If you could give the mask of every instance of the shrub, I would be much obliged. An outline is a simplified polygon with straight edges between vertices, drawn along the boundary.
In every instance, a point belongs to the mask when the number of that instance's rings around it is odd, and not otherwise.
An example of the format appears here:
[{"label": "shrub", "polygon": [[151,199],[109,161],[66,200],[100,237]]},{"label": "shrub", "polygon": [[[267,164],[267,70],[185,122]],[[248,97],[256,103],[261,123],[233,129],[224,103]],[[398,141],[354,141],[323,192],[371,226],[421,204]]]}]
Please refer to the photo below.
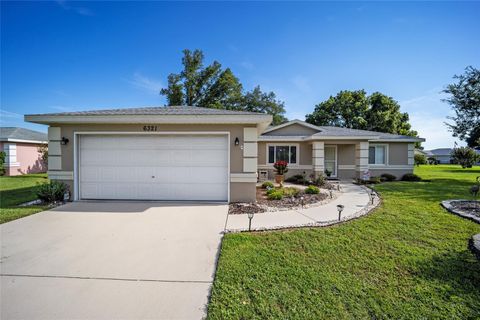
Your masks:
[{"label": "shrub", "polygon": [[326,183],[326,179],[324,175],[320,174],[314,179],[314,181],[313,182],[315,186],[320,187],[324,186]]},{"label": "shrub", "polygon": [[381,175],[381,178],[385,179],[385,181],[392,181],[396,180],[396,176],[388,173],[385,173]]},{"label": "shrub", "polygon": [[269,188],[268,190],[267,188],[266,194],[268,195],[272,193],[273,192],[277,191],[278,189],[273,188]]},{"label": "shrub", "polygon": [[268,194],[267,198],[270,200],[282,200],[283,198],[283,194],[281,190],[274,190],[274,191]]},{"label": "shrub", "polygon": [[318,194],[320,191],[321,190],[317,187],[313,185],[308,186],[305,190],[305,193],[308,194]]},{"label": "shrub", "polygon": [[286,182],[302,184],[304,183],[305,179],[303,175],[298,174],[293,176],[292,176],[284,180],[286,181]]},{"label": "shrub", "polygon": [[459,148],[454,148],[451,153],[452,160],[456,163],[460,164],[463,168],[471,168],[478,161],[479,157],[476,152],[472,148],[464,147],[457,147]]},{"label": "shrub", "polygon": [[425,164],[427,163],[427,159],[426,156],[420,153],[414,155],[414,161],[415,165],[419,166],[421,164]]},{"label": "shrub", "polygon": [[262,185],[262,187],[263,189],[272,188],[274,187],[274,184],[273,183],[269,181],[265,181]]},{"label": "shrub", "polygon": [[286,187],[280,190],[282,191],[282,192],[285,197],[297,197],[300,192],[300,190],[296,188],[292,187]]},{"label": "shrub", "polygon": [[404,175],[403,174],[402,181],[421,181],[421,178],[417,175],[412,173],[408,173]]},{"label": "shrub", "polygon": [[368,182],[372,184],[376,184],[381,183],[381,178],[379,177],[370,177],[369,181]]},{"label": "shrub", "polygon": [[3,176],[5,173],[5,168],[4,166],[6,154],[4,151],[1,151],[0,154],[0,176]]},{"label": "shrub", "polygon": [[40,184],[37,189],[37,197],[41,200],[48,203],[58,201],[63,201],[64,195],[68,188],[66,184],[62,182],[52,180],[50,183]]}]

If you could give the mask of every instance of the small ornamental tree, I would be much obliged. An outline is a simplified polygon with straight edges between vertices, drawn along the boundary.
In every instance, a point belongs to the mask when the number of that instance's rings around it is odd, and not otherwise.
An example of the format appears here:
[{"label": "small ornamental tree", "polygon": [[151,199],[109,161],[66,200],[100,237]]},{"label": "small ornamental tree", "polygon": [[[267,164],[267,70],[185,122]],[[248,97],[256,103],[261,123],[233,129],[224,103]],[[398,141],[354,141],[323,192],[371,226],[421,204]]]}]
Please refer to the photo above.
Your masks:
[{"label": "small ornamental tree", "polygon": [[427,159],[426,159],[425,155],[418,153],[420,154],[416,154],[414,155],[414,159],[415,165],[417,165],[418,166],[422,164],[426,164],[427,163]]},{"label": "small ornamental tree", "polygon": [[279,160],[281,161],[276,161],[273,165],[278,175],[283,175],[288,172],[288,163],[285,161],[283,161]]},{"label": "small ornamental tree", "polygon": [[472,148],[464,147],[457,147],[452,150],[451,155],[451,156],[454,161],[462,166],[462,168],[470,168],[477,162],[479,157],[476,152]]}]

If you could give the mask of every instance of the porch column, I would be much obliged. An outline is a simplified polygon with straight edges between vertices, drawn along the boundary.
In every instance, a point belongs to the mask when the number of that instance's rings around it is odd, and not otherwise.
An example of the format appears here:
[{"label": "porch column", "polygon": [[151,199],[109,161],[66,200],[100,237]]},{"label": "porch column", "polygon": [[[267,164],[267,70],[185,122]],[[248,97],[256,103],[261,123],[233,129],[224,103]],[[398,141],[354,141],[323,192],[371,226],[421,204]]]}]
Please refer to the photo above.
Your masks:
[{"label": "porch column", "polygon": [[369,143],[368,141],[364,142],[360,142],[356,143],[355,157],[356,169],[356,173],[358,178],[361,178],[365,170],[369,169],[369,163],[368,165],[369,155]]},{"label": "porch column", "polygon": [[324,142],[315,141],[312,145],[312,160],[314,175],[317,176],[321,174],[323,175],[324,173]]}]

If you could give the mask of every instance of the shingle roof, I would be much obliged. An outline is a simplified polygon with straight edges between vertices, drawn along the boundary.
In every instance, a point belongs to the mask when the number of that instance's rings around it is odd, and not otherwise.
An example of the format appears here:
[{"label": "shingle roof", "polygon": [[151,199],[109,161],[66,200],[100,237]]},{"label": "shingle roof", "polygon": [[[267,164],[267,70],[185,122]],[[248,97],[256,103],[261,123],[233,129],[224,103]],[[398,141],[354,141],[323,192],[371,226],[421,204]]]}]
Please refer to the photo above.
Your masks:
[{"label": "shingle roof", "polygon": [[0,127],[0,140],[5,141],[8,139],[34,141],[43,142],[48,140],[47,134],[40,132],[27,129],[18,127]]},{"label": "shingle roof", "polygon": [[428,150],[431,154],[436,155],[450,155],[450,154],[452,150],[451,148],[437,148],[439,149]]},{"label": "shingle roof", "polygon": [[329,136],[375,136],[379,139],[390,139],[388,140],[395,139],[411,139],[416,137],[379,132],[366,130],[352,129],[339,127],[327,126],[318,126],[321,131],[313,135],[314,137]]},{"label": "shingle roof", "polygon": [[185,106],[165,106],[163,107],[146,107],[132,108],[114,109],[98,110],[84,111],[68,112],[41,114],[43,115],[56,116],[73,116],[77,115],[81,116],[108,115],[263,115],[262,113],[217,109],[199,107]]}]

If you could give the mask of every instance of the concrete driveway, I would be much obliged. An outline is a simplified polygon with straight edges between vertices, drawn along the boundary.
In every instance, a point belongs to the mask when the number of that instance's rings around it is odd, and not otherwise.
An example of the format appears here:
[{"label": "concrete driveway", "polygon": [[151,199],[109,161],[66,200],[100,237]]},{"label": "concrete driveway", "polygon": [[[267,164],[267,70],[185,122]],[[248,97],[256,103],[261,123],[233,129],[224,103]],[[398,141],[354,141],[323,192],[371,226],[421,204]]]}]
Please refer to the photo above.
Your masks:
[{"label": "concrete driveway", "polygon": [[1,244],[1,319],[200,319],[206,314],[205,309],[214,275],[216,260],[227,216],[227,205],[213,204],[173,204],[154,202],[75,202],[58,208],[4,224],[0,226]]}]

